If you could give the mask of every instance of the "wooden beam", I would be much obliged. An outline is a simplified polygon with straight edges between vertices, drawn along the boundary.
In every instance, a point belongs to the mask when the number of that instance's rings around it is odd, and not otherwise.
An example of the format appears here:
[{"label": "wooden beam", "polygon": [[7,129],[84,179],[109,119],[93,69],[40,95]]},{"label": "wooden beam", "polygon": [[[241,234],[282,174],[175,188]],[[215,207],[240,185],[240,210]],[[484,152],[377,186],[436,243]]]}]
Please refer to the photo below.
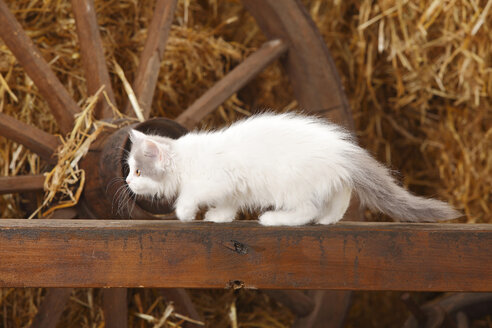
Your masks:
[{"label": "wooden beam", "polygon": [[78,106],[58,79],[47,63],[42,57],[38,49],[24,31],[19,23],[12,14],[3,0],[0,0],[0,36],[22,66],[37,87],[40,93],[49,105],[61,131],[64,133],[71,131],[74,120],[74,115],[80,111]]},{"label": "wooden beam", "polygon": [[40,220],[0,219],[0,287],[171,287],[216,288],[314,289],[365,290],[454,291],[492,291],[492,262],[489,257],[492,246],[492,225],[370,223],[343,223],[329,226],[265,227],[253,222],[236,222],[229,224],[216,224],[204,222],[185,223],[173,221],[93,220]]},{"label": "wooden beam", "polygon": [[17,192],[34,191],[43,190],[45,178],[43,174],[39,174],[37,175],[32,175],[10,176],[0,177],[0,194],[16,193]]},{"label": "wooden beam", "polygon": [[[152,99],[154,94],[160,68],[161,62],[171,27],[176,6],[178,0],[157,0],[153,17],[148,29],[148,35],[140,59],[136,77],[133,86],[138,102],[142,109],[145,118],[149,117],[151,109]],[[131,108],[130,102],[126,104],[125,113],[135,116]]]},{"label": "wooden beam", "polygon": [[58,138],[48,133],[33,126],[17,120],[5,114],[0,113],[0,135],[8,138],[25,146],[37,154],[51,164],[57,163],[57,158],[53,156],[57,148],[61,143]]},{"label": "wooden beam", "polygon": [[[88,95],[94,95],[103,84],[111,102],[116,105],[114,94],[111,84],[105,58],[101,37],[99,31],[93,0],[71,0],[72,8],[75,19],[81,54],[87,85],[87,89]],[[105,99],[100,99],[95,109],[95,116],[100,119],[113,117],[113,113]]]},{"label": "wooden beam", "polygon": [[193,104],[177,117],[176,121],[188,129],[192,128],[203,118],[214,110],[237,91],[238,91],[263,70],[269,64],[287,51],[287,46],[282,40],[278,39],[269,41],[263,44],[261,48],[248,57],[240,64],[231,71],[200,97]]}]

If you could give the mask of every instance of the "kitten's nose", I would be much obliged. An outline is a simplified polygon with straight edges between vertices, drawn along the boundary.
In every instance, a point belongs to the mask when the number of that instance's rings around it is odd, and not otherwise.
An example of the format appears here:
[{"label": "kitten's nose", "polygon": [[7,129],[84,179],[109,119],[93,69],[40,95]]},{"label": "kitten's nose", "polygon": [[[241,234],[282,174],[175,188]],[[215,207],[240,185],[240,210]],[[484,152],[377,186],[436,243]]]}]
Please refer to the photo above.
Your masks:
[{"label": "kitten's nose", "polygon": [[129,185],[131,181],[128,177],[126,180],[127,185],[128,183]]}]

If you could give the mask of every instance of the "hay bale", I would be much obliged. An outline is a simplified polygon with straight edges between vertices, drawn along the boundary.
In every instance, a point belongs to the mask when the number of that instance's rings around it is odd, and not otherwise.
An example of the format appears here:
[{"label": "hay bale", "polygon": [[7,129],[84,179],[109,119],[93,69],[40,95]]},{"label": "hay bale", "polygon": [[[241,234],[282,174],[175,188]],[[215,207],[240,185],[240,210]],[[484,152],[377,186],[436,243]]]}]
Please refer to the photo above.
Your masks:
[{"label": "hay bale", "polygon": [[434,196],[450,202],[466,214],[462,222],[491,222],[490,204],[492,189],[492,167],[489,153],[492,148],[492,111],[491,107],[492,77],[490,58],[492,21],[489,17],[490,1],[469,1],[455,2],[425,1],[421,2],[385,0],[375,3],[371,1],[354,1],[334,2],[312,1],[308,3],[311,14],[322,31],[341,73],[356,120],[358,133],[361,143],[381,160],[403,173],[405,185],[421,194]]}]

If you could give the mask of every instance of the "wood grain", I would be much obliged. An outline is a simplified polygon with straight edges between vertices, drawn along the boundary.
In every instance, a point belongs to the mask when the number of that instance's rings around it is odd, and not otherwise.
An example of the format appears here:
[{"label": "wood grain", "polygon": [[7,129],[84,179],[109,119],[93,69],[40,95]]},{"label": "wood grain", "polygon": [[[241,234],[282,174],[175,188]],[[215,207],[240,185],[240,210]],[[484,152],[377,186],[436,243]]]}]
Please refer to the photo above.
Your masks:
[{"label": "wood grain", "polygon": [[0,0],[0,36],[22,66],[34,83],[43,97],[48,103],[61,131],[65,133],[69,132],[73,126],[74,116],[80,109],[53,72],[46,61],[42,58],[41,54],[32,41],[23,30],[21,26],[9,10],[4,0]]},{"label": "wood grain", "polygon": [[282,40],[273,40],[267,42],[259,49],[231,71],[200,97],[193,104],[177,117],[176,122],[188,129],[192,128],[203,118],[214,110],[226,100],[245,85],[258,74],[268,65],[274,60],[286,52],[287,46]]},{"label": "wood grain", "polygon": [[[153,17],[148,29],[148,35],[139,62],[140,62],[135,80],[133,84],[133,88],[139,104],[142,108],[144,117],[148,118],[150,113],[152,101],[159,72],[161,63],[172,22],[177,0],[157,0]],[[129,102],[125,108],[125,113],[135,116],[134,112],[130,110],[131,106]]]},{"label": "wood grain", "polygon": [[58,147],[61,143],[58,138],[33,126],[17,120],[5,114],[0,113],[0,135],[1,135],[25,146],[45,160],[50,163],[56,163],[57,159],[53,156]]},{"label": "wood grain", "polygon": [[226,288],[241,286],[245,288],[283,289],[391,290],[426,291],[492,291],[492,262],[489,257],[492,246],[492,225],[369,223],[342,223],[330,226],[278,227],[263,227],[254,222],[236,222],[229,224],[217,224],[202,222],[185,223],[169,221],[93,220],[33,220],[3,219],[0,223],[0,287],[161,287]]},{"label": "wood grain", "polygon": [[[88,95],[92,95],[96,93],[101,86],[105,85],[105,90],[111,102],[116,105],[107,67],[101,37],[99,32],[95,9],[93,0],[72,0],[71,2],[76,24],[79,44],[87,85],[87,91]],[[100,100],[96,106],[95,111],[95,116],[100,119],[105,118],[112,118],[113,114],[111,109],[105,100]]]},{"label": "wood grain", "polygon": [[28,175],[14,176],[0,177],[0,194],[16,193],[17,192],[34,191],[43,190],[44,183],[45,179],[44,175],[41,174],[37,175]]}]

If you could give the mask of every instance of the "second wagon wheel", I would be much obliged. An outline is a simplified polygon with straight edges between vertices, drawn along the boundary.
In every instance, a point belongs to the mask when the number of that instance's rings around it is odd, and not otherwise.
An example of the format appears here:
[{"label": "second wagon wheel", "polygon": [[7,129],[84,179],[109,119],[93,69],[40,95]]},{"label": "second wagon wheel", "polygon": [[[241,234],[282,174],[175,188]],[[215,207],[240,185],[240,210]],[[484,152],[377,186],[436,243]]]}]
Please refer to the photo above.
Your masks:
[{"label": "second wagon wheel", "polygon": [[[178,137],[193,127],[204,117],[244,86],[274,60],[279,59],[287,72],[296,98],[301,108],[312,113],[326,117],[351,129],[353,125],[349,106],[332,59],[314,23],[298,0],[241,0],[269,40],[231,71],[178,116],[175,121],[160,119],[149,120],[134,127],[143,131],[156,129],[171,137]],[[124,150],[128,145],[128,127],[119,129],[109,129],[99,135],[82,162],[88,176],[76,216],[97,218],[130,217],[112,212],[112,200],[121,184],[110,184],[113,178],[125,177]],[[0,0],[0,35],[48,103],[61,131],[65,133],[71,131],[76,113],[80,112],[80,108],[70,96],[9,10],[4,1]],[[171,25],[177,0],[156,0],[155,9],[133,87],[145,119],[149,119],[151,104],[157,80],[160,64]],[[94,94],[103,84],[111,101],[115,103],[97,24],[93,0],[71,0],[75,18],[87,84],[88,94]],[[292,309],[299,317],[295,325],[299,327],[325,326],[328,321],[334,327],[341,325],[349,301],[349,292],[319,292],[276,291],[269,294]],[[41,130],[0,113],[0,134],[25,146],[50,163],[59,143],[57,138]],[[71,289],[51,288],[48,292],[32,324],[36,327],[54,327],[70,294]],[[104,289],[103,299],[106,327],[125,327],[127,323],[126,289],[120,288]],[[0,177],[0,193],[7,193],[43,189],[44,176]],[[152,206],[144,201],[136,200],[130,219],[159,219],[156,214],[170,211],[167,206]],[[162,290],[166,296],[174,300],[177,307],[192,317],[197,315],[184,290],[180,289]],[[113,120],[112,112],[106,103],[100,102],[96,110],[97,119]],[[356,210],[348,217],[357,218]]]}]

